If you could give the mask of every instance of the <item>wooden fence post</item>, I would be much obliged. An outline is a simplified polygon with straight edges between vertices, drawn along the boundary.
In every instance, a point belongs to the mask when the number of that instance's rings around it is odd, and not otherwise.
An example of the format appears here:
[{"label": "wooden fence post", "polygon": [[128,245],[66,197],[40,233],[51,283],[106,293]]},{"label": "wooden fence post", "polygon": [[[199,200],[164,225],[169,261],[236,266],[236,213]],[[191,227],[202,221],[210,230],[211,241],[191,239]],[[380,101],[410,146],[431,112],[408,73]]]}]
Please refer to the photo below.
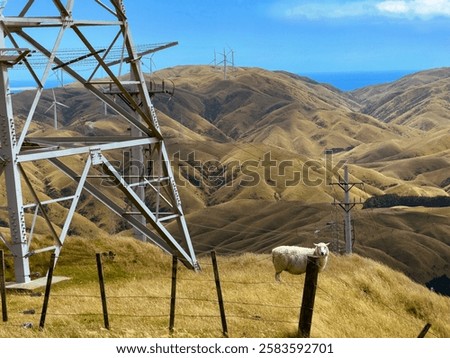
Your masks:
[{"label": "wooden fence post", "polygon": [[172,276],[171,293],[170,314],[169,328],[169,332],[172,334],[174,330],[175,313],[176,299],[176,294],[177,272],[177,265],[178,261],[177,256],[173,255],[172,266]]},{"label": "wooden fence post", "polygon": [[304,286],[300,316],[298,330],[298,336],[304,338],[310,338],[311,325],[313,313],[314,303],[317,285],[318,271],[318,257],[312,256],[308,256],[307,266]]},{"label": "wooden fence post", "polygon": [[110,329],[108,313],[105,288],[104,281],[103,268],[102,264],[101,255],[100,253],[96,253],[96,259],[99,282],[101,296],[102,306],[103,315],[105,328],[109,330]]},{"label": "wooden fence post", "polygon": [[47,281],[44,299],[41,315],[40,320],[40,325],[39,323],[40,330],[44,330],[46,316],[48,305],[50,294],[52,282],[54,266],[55,266],[56,255],[53,253],[51,256],[49,267],[47,275]]},{"label": "wooden fence post", "polygon": [[424,338],[431,326],[431,324],[429,323],[427,323],[419,334],[417,338]]},{"label": "wooden fence post", "polygon": [[228,331],[226,318],[223,298],[222,293],[220,280],[219,273],[216,256],[216,252],[212,250],[211,255],[214,272],[215,281],[218,298],[219,307],[220,311],[222,325],[223,335],[228,338]]},{"label": "wooden fence post", "polygon": [[7,322],[8,320],[7,310],[6,293],[5,272],[5,271],[4,251],[0,250],[0,293],[2,305],[2,316],[3,322]]}]

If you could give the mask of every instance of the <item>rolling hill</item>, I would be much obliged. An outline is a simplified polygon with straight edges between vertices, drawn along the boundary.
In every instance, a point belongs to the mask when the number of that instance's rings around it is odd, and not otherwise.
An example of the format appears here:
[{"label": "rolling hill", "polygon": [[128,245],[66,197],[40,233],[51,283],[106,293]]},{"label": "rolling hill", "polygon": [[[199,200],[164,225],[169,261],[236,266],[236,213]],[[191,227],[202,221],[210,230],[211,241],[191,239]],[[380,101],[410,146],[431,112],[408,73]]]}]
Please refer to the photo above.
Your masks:
[{"label": "rolling hill", "polygon": [[[175,96],[156,96],[154,101],[169,150],[195,248],[200,252],[216,249],[223,254],[247,252],[267,253],[275,246],[282,244],[310,245],[315,241],[331,241],[337,251],[342,245],[342,212],[332,201],[343,199],[343,193],[334,185],[326,185],[331,180],[336,183],[344,162],[348,163],[352,182],[365,183],[352,188],[351,196],[357,203],[373,195],[390,194],[428,196],[448,195],[450,188],[449,170],[450,156],[449,100],[445,91],[450,83],[450,69],[424,71],[387,85],[368,87],[349,93],[299,76],[280,71],[273,72],[257,68],[236,68],[225,81],[220,70],[210,66],[180,66],[163,70],[148,76],[149,82],[172,81],[175,86]],[[404,273],[422,284],[442,275],[450,276],[449,208],[409,208],[403,207],[361,210],[358,204],[353,211],[356,239],[354,250],[360,255],[380,261]],[[46,111],[51,103],[51,91],[45,91],[43,96],[49,100],[39,107],[39,121],[34,124],[32,136],[77,135],[93,136],[126,133],[127,127],[117,116],[105,113],[101,103],[78,85],[69,85],[55,89],[56,97],[70,108],[61,110],[61,130],[54,132],[52,114]],[[71,231],[73,235],[90,236],[106,233],[113,234],[128,229],[98,203],[86,195],[81,202]],[[34,170],[33,178],[44,197],[55,191],[68,190],[72,184],[55,172],[50,165]],[[15,115],[22,120],[26,117],[26,105],[31,99],[29,92],[16,94]],[[6,218],[0,213],[0,228],[6,236]],[[45,235],[45,227],[39,219],[35,229]],[[60,206],[54,212],[54,220],[58,225],[57,211],[67,210]],[[325,149],[332,153],[332,162],[324,156]]]},{"label": "rolling hill", "polygon": [[420,72],[406,76],[399,80],[392,83],[364,88],[351,92],[357,102],[362,104],[362,112],[375,117],[386,123],[394,123],[426,131],[448,127],[450,117],[448,116],[450,98],[449,94],[450,84],[450,68],[441,68]]}]

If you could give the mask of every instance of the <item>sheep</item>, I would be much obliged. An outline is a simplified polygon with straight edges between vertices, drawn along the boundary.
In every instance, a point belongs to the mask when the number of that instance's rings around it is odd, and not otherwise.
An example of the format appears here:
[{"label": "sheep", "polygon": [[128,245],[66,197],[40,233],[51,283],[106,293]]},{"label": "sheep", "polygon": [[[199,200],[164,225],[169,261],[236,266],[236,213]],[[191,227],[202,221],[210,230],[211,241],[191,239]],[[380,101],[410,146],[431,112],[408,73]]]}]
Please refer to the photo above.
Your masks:
[{"label": "sheep", "polygon": [[327,263],[329,251],[328,247],[329,243],[322,243],[314,244],[316,248],[311,248],[292,246],[283,246],[277,247],[272,250],[272,259],[275,270],[275,277],[276,281],[281,282],[281,278],[280,275],[282,271],[286,271],[292,274],[298,275],[306,272],[307,262],[307,256],[318,256],[319,258],[318,262],[319,272],[323,271]]}]

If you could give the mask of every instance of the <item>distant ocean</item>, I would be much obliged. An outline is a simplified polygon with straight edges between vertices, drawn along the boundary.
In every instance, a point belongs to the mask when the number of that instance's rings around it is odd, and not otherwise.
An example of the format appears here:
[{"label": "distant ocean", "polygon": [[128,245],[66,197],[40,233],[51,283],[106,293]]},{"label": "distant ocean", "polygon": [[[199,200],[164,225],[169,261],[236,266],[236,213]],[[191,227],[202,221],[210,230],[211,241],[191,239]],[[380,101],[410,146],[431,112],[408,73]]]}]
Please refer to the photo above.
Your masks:
[{"label": "distant ocean", "polygon": [[[13,93],[22,91],[23,90],[32,88],[36,88],[36,82],[28,80],[15,80],[14,78],[10,77],[10,87]],[[61,81],[55,80],[48,80],[45,85],[45,89],[50,88],[61,87],[62,85]],[[67,81],[64,85],[69,83],[74,81]]]},{"label": "distant ocean", "polygon": [[299,75],[308,77],[318,82],[329,84],[343,91],[350,91],[367,86],[387,83],[395,81],[406,75],[414,73],[416,71],[397,70],[399,71],[384,71],[362,72],[332,72],[310,73],[299,74]]}]

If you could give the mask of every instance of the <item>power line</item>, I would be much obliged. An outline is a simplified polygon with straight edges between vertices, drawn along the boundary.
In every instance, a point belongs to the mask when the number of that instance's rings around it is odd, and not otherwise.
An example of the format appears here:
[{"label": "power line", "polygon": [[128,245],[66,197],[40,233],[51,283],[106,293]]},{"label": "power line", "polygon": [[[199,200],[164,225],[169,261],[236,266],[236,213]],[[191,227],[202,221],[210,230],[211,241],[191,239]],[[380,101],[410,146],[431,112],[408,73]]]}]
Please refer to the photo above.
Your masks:
[{"label": "power line", "polygon": [[[62,63],[80,67],[92,67],[97,65],[98,61],[93,54],[86,48],[68,48],[55,51],[55,57],[59,59]],[[38,51],[34,50],[26,57],[26,61],[19,62],[13,69],[18,70],[26,69],[26,65],[27,63],[34,68],[43,68],[47,66],[49,59],[46,55]],[[124,57],[123,46],[113,46],[107,51],[108,46],[95,46],[97,53],[106,53],[104,60],[107,63],[114,62],[118,63],[125,60]],[[177,42],[167,42],[165,43],[139,44],[132,47],[135,52],[142,55],[156,52],[163,48],[174,46]],[[59,65],[53,68],[55,70],[63,65]]]}]

